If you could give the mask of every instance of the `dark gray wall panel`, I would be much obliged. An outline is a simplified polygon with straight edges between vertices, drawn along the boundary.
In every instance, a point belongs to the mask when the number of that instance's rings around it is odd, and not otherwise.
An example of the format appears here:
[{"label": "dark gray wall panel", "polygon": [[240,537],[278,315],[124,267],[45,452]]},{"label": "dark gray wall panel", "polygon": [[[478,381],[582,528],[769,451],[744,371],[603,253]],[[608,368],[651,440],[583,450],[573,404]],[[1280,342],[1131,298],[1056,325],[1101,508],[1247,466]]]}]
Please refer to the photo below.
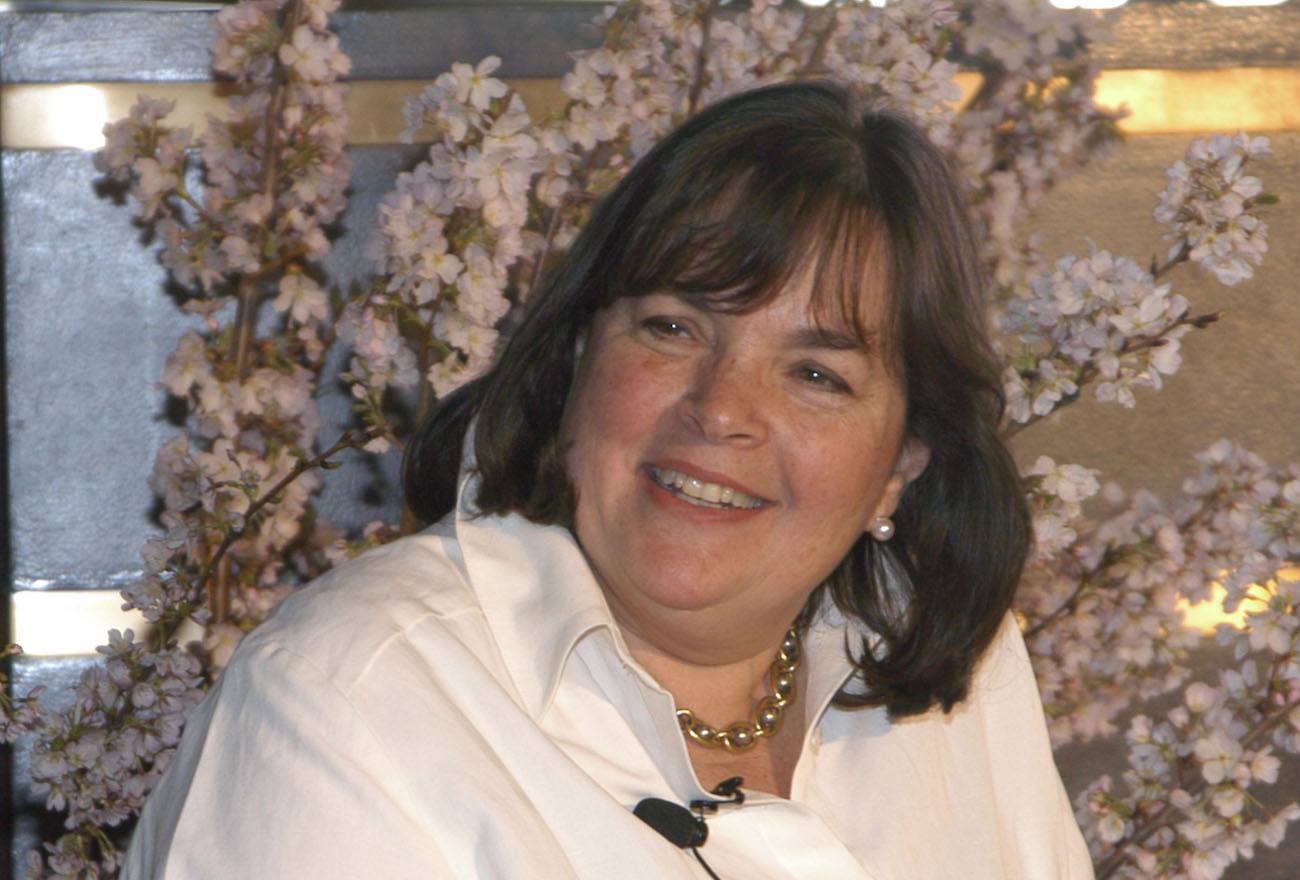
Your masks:
[{"label": "dark gray wall panel", "polygon": [[25,13],[0,15],[0,44],[4,52],[0,73],[4,82],[34,82],[144,80],[190,80],[211,78],[209,61],[212,35],[209,13],[154,13],[113,12],[88,14],[70,13]]},{"label": "dark gray wall panel", "polygon": [[[504,63],[498,75],[516,77],[558,76],[569,68],[568,52],[579,46],[597,44],[599,35],[591,23],[601,6],[591,3],[492,4],[395,9],[370,12],[342,12],[333,19],[343,49],[353,60],[352,78],[415,78],[435,76],[454,61],[475,60],[489,54],[501,55]],[[212,33],[211,12],[115,12],[88,14],[36,12],[0,14],[1,82],[148,81],[209,80]]]},{"label": "dark gray wall panel", "polygon": [[[17,586],[118,586],[139,568],[138,548],[153,527],[154,498],[145,482],[157,447],[177,430],[163,417],[164,395],[157,387],[165,361],[184,329],[198,324],[178,310],[167,295],[165,274],[133,221],[133,208],[96,195],[91,155],[74,151],[23,151],[3,155],[5,242],[5,318],[8,355],[8,434],[12,511],[13,573]],[[326,268],[344,288],[371,272],[361,249],[377,214],[377,204],[400,170],[413,163],[416,151],[401,146],[355,149],[354,195]],[[352,525],[392,515],[398,510],[394,454],[379,464],[333,472],[324,505],[330,517]],[[330,443],[349,417],[349,399],[333,386],[321,389],[326,422],[321,439]]]},{"label": "dark gray wall panel", "polygon": [[[435,75],[452,62],[496,54],[504,59],[501,75],[515,77],[557,76],[569,69],[568,51],[597,43],[599,36],[591,22],[600,9],[600,2],[479,2],[399,6],[380,2],[335,15],[334,23],[344,49],[353,60],[352,78],[417,78]],[[125,12],[92,13],[38,12],[0,14],[0,82],[46,82],[144,80],[180,81],[210,78],[211,12]],[[1217,7],[1206,0],[1151,2],[1133,0],[1117,10],[1094,13],[1111,21],[1115,39],[1095,47],[1095,54],[1110,68],[1192,68],[1285,64],[1300,56],[1300,3],[1240,8]]]},{"label": "dark gray wall panel", "polygon": [[5,312],[9,393],[8,427],[14,576],[20,582],[38,580],[73,586],[108,585],[139,566],[138,551],[154,501],[141,476],[148,474],[154,449],[174,430],[158,417],[160,368],[186,322],[163,298],[164,273],[132,224],[132,210],[95,196],[91,155],[77,151],[11,152],[3,156],[5,231]]},{"label": "dark gray wall panel", "polygon": [[562,75],[572,67],[568,53],[578,47],[599,45],[599,34],[592,22],[601,7],[594,3],[560,3],[550,4],[466,6],[454,9],[412,9],[340,14],[336,23],[343,49],[353,60],[352,78],[416,78],[436,75],[455,61],[474,61],[492,53],[503,58],[498,77],[545,77]]}]

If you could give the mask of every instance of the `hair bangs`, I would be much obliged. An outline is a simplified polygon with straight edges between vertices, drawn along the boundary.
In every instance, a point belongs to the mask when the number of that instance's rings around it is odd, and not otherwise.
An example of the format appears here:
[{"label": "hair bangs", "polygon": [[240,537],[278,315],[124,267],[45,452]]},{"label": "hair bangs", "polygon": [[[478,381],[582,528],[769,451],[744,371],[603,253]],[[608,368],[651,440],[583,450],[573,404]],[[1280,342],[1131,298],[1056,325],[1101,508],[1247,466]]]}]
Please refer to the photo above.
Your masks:
[{"label": "hair bangs", "polygon": [[710,175],[714,192],[703,200],[698,193],[676,213],[660,214],[651,203],[637,220],[642,246],[623,249],[603,286],[608,303],[620,297],[671,291],[716,311],[741,313],[764,306],[806,273],[813,273],[813,307],[816,324],[837,333],[849,332],[864,346],[886,345],[887,363],[896,364],[894,339],[896,304],[892,247],[886,226],[876,215],[867,199],[855,197],[856,187],[841,174],[810,182],[808,175],[774,174],[760,165],[747,168],[719,185],[719,175]]},{"label": "hair bangs", "polygon": [[886,226],[875,212],[863,203],[840,199],[819,214],[800,232],[803,237],[804,270],[813,273],[812,304],[817,325],[832,331],[852,333],[863,348],[881,349],[886,365],[897,375],[902,375],[902,353],[898,314],[900,299],[893,259],[894,248]]}]

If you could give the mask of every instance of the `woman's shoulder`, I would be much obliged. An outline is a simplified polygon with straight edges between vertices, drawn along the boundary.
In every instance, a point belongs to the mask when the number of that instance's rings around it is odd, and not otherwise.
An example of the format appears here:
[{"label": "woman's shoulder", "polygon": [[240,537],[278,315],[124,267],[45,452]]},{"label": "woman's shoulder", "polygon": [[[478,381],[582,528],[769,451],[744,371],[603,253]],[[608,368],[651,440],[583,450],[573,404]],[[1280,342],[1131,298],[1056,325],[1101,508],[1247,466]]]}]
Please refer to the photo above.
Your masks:
[{"label": "woman's shoulder", "polygon": [[1032,666],[1019,621],[1013,612],[1009,611],[1003,618],[996,634],[977,662],[972,677],[972,690],[996,693],[1008,688],[1028,688],[1036,694]]},{"label": "woman's shoulder", "polygon": [[440,524],[416,535],[404,537],[346,561],[284,599],[268,620],[247,636],[231,663],[246,662],[251,655],[292,654],[318,668],[323,674],[339,683],[368,666],[378,654],[410,639],[416,630],[449,629],[471,633],[480,629],[481,610],[469,584],[453,530]]}]

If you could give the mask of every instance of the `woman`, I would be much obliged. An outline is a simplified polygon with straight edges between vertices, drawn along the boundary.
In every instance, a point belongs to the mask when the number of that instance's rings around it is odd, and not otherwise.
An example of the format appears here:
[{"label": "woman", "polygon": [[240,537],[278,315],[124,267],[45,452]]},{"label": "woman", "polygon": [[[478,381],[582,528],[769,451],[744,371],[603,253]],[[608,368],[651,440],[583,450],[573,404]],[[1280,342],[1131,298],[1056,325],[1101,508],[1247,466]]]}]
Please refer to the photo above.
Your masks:
[{"label": "woman", "polygon": [[408,502],[436,525],[343,566],[292,598],[245,642],[196,717],[140,823],[126,876],[407,877],[1065,878],[1092,874],[1052,761],[1027,656],[1008,611],[1029,532],[1017,474],[996,433],[1001,404],[996,368],[986,338],[974,246],[958,192],[940,157],[912,124],[824,82],[758,89],[718,103],[683,125],[637,164],[599,207],[489,373],[443,404],[411,447],[406,468]]}]

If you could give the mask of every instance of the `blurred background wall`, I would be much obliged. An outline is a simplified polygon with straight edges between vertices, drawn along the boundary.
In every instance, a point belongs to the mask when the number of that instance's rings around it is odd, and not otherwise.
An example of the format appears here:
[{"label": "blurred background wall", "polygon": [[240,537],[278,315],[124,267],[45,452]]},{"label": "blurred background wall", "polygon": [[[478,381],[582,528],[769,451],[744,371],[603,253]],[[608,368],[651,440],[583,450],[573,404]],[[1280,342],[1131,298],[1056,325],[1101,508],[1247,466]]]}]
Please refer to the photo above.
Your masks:
[{"label": "blurred background wall", "polygon": [[[154,529],[155,504],[146,482],[157,447],[173,433],[158,384],[166,356],[190,321],[173,306],[163,272],[132,221],[133,209],[101,194],[91,157],[104,122],[124,116],[138,93],[177,98],[180,121],[199,125],[214,101],[208,63],[212,7],[184,3],[0,4],[0,184],[4,294],[0,322],[4,432],[0,456],[0,624],[31,651],[11,668],[17,690],[47,683],[56,700],[92,657],[109,626],[124,626],[115,590],[139,572],[138,548]],[[1126,144],[1116,155],[1057,189],[1038,223],[1049,252],[1084,252],[1092,244],[1145,261],[1165,250],[1151,216],[1168,164],[1182,155],[1191,136],[1240,128],[1272,138],[1274,157],[1255,171],[1281,200],[1270,215],[1271,253],[1255,279],[1224,289],[1192,267],[1171,279],[1197,312],[1222,311],[1217,326],[1184,339],[1184,366],[1161,393],[1140,394],[1134,411],[1083,400],[1017,438],[1017,453],[1028,460],[1040,453],[1101,469],[1103,480],[1169,493],[1192,471],[1192,456],[1220,437],[1234,438],[1275,464],[1300,459],[1300,0],[1269,7],[1220,8],[1205,2],[1132,2],[1111,12],[1116,40],[1097,49],[1107,68],[1101,84],[1102,103],[1129,105]],[[370,271],[360,251],[381,197],[420,151],[397,143],[402,100],[455,61],[501,55],[501,76],[516,80],[534,108],[559,98],[557,79],[568,67],[567,51],[595,42],[595,2],[347,4],[335,24],[352,62],[351,138],[356,166],[352,197],[330,265],[342,282]],[[396,509],[391,462],[378,468],[355,466],[334,479],[325,507],[335,520],[359,525]],[[3,878],[39,834],[42,810],[23,784],[25,754],[20,746],[0,772],[0,826],[8,833],[0,863]],[[1227,876],[1260,880],[1298,876],[1300,840],[1235,869]],[[1062,756],[1067,781],[1083,782],[1104,765],[1105,745]],[[346,417],[345,399],[326,403],[327,416]]]}]

